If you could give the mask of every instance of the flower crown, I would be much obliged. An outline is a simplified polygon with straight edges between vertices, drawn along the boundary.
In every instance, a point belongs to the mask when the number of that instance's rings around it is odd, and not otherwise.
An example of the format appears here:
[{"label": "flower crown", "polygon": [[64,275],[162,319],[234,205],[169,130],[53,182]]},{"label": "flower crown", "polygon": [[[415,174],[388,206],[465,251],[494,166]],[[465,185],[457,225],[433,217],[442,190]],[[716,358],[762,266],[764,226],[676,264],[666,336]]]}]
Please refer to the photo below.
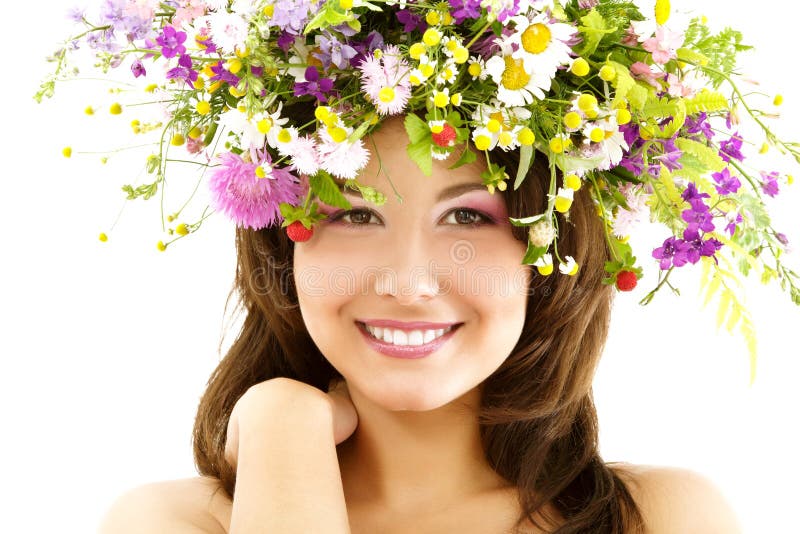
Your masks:
[{"label": "flower crown", "polygon": [[[155,181],[138,187],[124,186],[128,199],[149,198],[165,187],[166,170],[176,150],[207,169],[212,206],[242,227],[257,229],[280,224],[294,241],[308,240],[322,215],[317,201],[345,209],[351,208],[339,186],[355,189],[369,202],[380,205],[387,197],[356,179],[370,156],[362,139],[386,117],[403,114],[409,139],[407,153],[424,174],[431,174],[433,158],[463,166],[484,151],[488,166],[481,176],[489,192],[520,186],[537,151],[547,156],[551,170],[546,210],[509,222],[529,228],[525,262],[549,276],[557,261],[560,273],[573,276],[580,268],[571,257],[558,254],[558,212],[568,217],[575,190],[588,187],[604,226],[610,255],[605,282],[625,291],[633,289],[642,273],[627,239],[637,223],[648,219],[663,224],[666,237],[645,254],[660,266],[659,282],[642,302],[649,302],[674,269],[703,262],[709,291],[721,293],[721,319],[748,329],[747,317],[729,287],[739,271],[759,270],[765,279],[777,279],[800,305],[797,275],[779,261],[788,239],[772,227],[764,196],[775,197],[792,176],[753,169],[744,163],[746,141],[737,128],[741,108],[758,124],[765,143],[800,161],[797,145],[779,140],[765,124],[766,112],[756,110],[734,83],[736,55],[747,49],[739,32],[728,28],[714,35],[701,18],[678,20],[667,0],[657,0],[646,9],[622,0],[232,0],[106,0],[95,14],[75,10],[69,15],[85,28],[54,55],[57,67],[35,98],[52,95],[56,81],[69,76],[68,59],[75,50],[88,47],[102,71],[128,64],[130,81],[143,80],[165,109],[163,123],[133,123],[134,133],[161,135],[146,164]],[[159,242],[160,249],[198,230],[208,211],[197,222],[176,224],[169,243]],[[520,165],[510,170],[492,162],[493,152],[518,150]],[[285,110],[298,105],[314,110],[305,123],[294,123]],[[182,217],[181,210],[167,217],[170,223]],[[120,113],[123,107],[115,103],[110,113]],[[732,91],[729,98],[720,89],[723,84]],[[780,106],[780,95],[766,105]]]}]

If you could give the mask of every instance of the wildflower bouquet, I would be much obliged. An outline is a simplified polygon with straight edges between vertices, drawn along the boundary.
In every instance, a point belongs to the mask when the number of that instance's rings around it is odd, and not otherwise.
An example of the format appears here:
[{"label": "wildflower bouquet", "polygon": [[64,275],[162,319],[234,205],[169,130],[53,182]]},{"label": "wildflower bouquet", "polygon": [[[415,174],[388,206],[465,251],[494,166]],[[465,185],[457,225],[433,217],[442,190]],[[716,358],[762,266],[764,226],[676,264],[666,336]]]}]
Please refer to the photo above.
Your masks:
[{"label": "wildflower bouquet", "polygon": [[[363,139],[386,116],[403,114],[410,141],[406,152],[425,175],[431,172],[433,158],[463,166],[482,152],[488,164],[482,178],[490,193],[521,185],[537,152],[547,156],[551,169],[547,209],[510,223],[529,228],[529,244],[522,262],[549,276],[556,261],[562,274],[574,275],[580,266],[558,252],[558,212],[568,217],[574,191],[588,186],[605,226],[608,247],[614,260],[606,264],[607,283],[631,291],[643,274],[627,240],[636,223],[649,219],[664,224],[664,240],[644,253],[660,267],[660,278],[647,303],[675,269],[703,262],[709,293],[721,292],[720,321],[752,329],[731,288],[738,272],[758,270],[765,281],[776,279],[800,305],[797,275],[779,261],[788,239],[772,227],[763,196],[775,197],[791,177],[744,164],[746,141],[736,127],[742,109],[760,125],[766,143],[800,161],[797,145],[777,138],[764,123],[766,114],[745,98],[734,81],[737,54],[750,48],[735,29],[712,34],[701,18],[681,20],[672,14],[668,0],[633,2],[619,0],[345,0],[105,0],[96,12],[74,11],[70,16],[83,28],[52,57],[58,66],[35,97],[52,96],[56,81],[70,76],[69,63],[74,50],[90,48],[101,71],[124,66],[167,106],[163,125],[134,124],[134,131],[159,135],[146,165],[154,180],[149,185],[124,187],[128,199],[149,198],[164,188],[167,168],[178,150],[207,169],[213,207],[242,227],[259,229],[280,223],[295,242],[309,238],[322,215],[317,201],[349,210],[339,185],[359,191],[368,202],[383,204],[384,193],[359,183],[357,177],[369,158]],[[492,162],[494,151],[519,151],[520,167],[509,170]],[[178,224],[160,249],[198,230],[206,215],[199,222]],[[295,123],[286,114],[288,107],[304,106],[314,111],[304,123]]]}]

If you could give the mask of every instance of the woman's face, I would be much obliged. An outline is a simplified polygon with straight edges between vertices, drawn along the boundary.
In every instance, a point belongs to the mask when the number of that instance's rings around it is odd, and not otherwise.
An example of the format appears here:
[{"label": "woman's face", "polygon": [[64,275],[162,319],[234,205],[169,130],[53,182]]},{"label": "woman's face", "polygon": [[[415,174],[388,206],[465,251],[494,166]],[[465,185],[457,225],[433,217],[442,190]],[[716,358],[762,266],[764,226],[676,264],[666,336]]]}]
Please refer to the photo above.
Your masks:
[{"label": "woman's face", "polygon": [[[520,263],[527,246],[513,238],[505,202],[500,193],[489,194],[479,174],[486,166],[478,162],[449,170],[456,157],[444,162],[434,161],[432,176],[425,176],[406,154],[407,136],[401,119],[388,119],[365,144],[373,154],[358,180],[383,192],[388,200],[380,207],[362,200],[358,192],[347,197],[353,208],[347,213],[338,208],[321,205],[328,218],[317,225],[310,241],[295,243],[294,273],[301,312],[309,333],[324,356],[345,378],[349,386],[389,410],[429,410],[442,406],[472,390],[501,365],[516,344],[524,322],[530,275],[529,267]],[[383,321],[445,323],[439,326],[398,324],[392,329],[372,332],[384,340],[373,340],[363,324]],[[442,328],[450,323],[457,326],[440,338]],[[421,340],[422,347],[396,346],[405,342],[415,343]],[[403,199],[402,205],[397,200],[389,180]]]}]

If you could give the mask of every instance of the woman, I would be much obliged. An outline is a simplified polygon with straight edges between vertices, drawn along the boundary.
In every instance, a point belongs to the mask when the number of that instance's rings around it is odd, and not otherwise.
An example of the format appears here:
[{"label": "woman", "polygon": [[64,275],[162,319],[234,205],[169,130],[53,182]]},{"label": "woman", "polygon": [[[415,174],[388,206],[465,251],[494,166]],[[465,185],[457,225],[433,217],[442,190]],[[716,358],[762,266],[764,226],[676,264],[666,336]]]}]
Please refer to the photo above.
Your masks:
[{"label": "woman", "polygon": [[[379,209],[355,197],[351,212],[324,206],[328,218],[308,241],[293,244],[280,229],[238,230],[238,287],[247,316],[239,337],[212,376],[200,406],[194,432],[195,459],[202,477],[140,487],[119,499],[106,516],[102,533],[165,529],[210,532],[738,532],[735,516],[716,488],[697,474],[684,470],[603,463],[597,448],[597,422],[590,386],[607,331],[612,289],[600,282],[605,253],[601,226],[588,196],[579,191],[560,241],[582,267],[576,276],[542,277],[518,262],[527,238],[525,229],[508,225],[508,218],[542,210],[547,165],[536,164],[520,189],[490,195],[480,180],[481,160],[452,171],[438,161],[430,178],[423,177],[402,148],[408,142],[400,119],[387,119],[367,143],[381,158],[371,157],[359,180],[380,189],[388,175],[411,210],[391,200]],[[371,338],[363,323],[379,325],[384,321],[430,322],[431,338],[452,323],[453,331],[412,352]],[[383,336],[398,336],[394,329],[382,329]]]}]

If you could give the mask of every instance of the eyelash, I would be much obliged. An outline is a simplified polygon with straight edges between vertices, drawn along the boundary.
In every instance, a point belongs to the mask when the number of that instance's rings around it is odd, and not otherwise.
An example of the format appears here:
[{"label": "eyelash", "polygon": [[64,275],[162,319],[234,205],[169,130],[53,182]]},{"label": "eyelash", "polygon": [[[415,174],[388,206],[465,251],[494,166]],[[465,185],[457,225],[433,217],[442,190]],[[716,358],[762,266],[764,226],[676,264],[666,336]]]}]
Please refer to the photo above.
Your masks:
[{"label": "eyelash", "polygon": [[[351,210],[339,212],[329,216],[328,223],[339,222],[344,225],[350,227],[359,227],[368,226],[368,223],[359,224],[340,221],[343,217],[357,213],[364,213],[378,217],[376,213],[370,209],[362,208],[356,208]],[[450,210],[444,217],[459,211],[465,211],[478,216],[482,221],[473,223],[461,224],[456,223],[456,226],[459,226],[475,228],[494,223],[494,220],[489,216],[479,211],[470,208],[461,207]]]}]

